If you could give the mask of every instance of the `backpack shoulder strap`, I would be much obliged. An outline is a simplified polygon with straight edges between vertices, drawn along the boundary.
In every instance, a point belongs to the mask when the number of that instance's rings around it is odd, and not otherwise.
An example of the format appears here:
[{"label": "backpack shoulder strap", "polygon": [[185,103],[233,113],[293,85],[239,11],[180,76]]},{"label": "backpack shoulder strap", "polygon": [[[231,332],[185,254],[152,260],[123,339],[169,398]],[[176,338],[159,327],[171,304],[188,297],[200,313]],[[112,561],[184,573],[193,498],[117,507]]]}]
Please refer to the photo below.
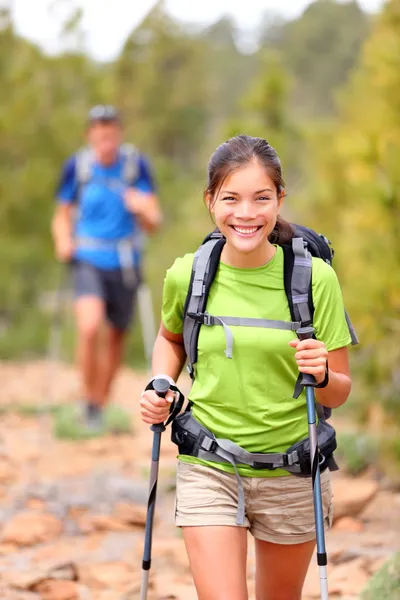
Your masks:
[{"label": "backpack shoulder strap", "polygon": [[312,301],[312,258],[306,247],[303,238],[297,237],[292,239],[292,244],[283,246],[284,256],[284,279],[285,289],[292,318],[293,321],[300,321],[303,326],[311,325],[312,321],[314,309]]},{"label": "backpack shoulder strap", "polygon": [[90,181],[92,175],[92,171],[94,156],[92,149],[88,147],[82,147],[76,154],[76,177],[79,187],[86,184]]},{"label": "backpack shoulder strap", "polygon": [[124,182],[128,185],[132,185],[137,177],[139,173],[139,153],[136,147],[133,144],[125,143],[119,148],[124,160],[122,175]]},{"label": "backpack shoulder strap", "polygon": [[[292,244],[284,247],[284,274],[285,288],[291,313],[293,317],[302,322],[302,326],[307,326],[312,324],[314,309],[312,298],[312,256],[307,249],[307,244],[302,237],[297,237],[292,239]],[[316,411],[320,420],[326,420],[330,415],[330,409],[326,409],[318,403],[316,403]],[[299,375],[296,384],[294,397],[296,397],[296,393],[302,375]]]},{"label": "backpack shoulder strap", "polygon": [[197,347],[199,332],[201,324],[197,321],[189,316],[189,314],[196,314],[205,310],[210,288],[215,277],[217,271],[222,250],[226,240],[220,235],[216,235],[203,244],[197,251],[194,258],[191,278],[186,299],[184,310],[183,336],[185,349],[188,360],[188,370],[192,379],[194,379],[194,366],[197,361]]}]

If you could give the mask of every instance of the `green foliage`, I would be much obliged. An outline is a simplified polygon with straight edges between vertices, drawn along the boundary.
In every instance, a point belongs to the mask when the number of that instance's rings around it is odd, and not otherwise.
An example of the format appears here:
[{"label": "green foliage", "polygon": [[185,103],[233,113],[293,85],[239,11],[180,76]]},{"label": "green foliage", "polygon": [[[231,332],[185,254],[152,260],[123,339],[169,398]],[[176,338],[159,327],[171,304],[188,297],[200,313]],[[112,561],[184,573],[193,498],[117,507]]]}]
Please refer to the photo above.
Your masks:
[{"label": "green foliage", "polygon": [[55,412],[54,419],[54,434],[58,439],[71,440],[82,440],[100,436],[112,433],[117,434],[128,434],[132,433],[130,415],[120,407],[112,404],[105,408],[104,415],[104,428],[100,431],[92,431],[87,429],[82,420],[79,407],[72,405],[65,405]]},{"label": "green foliage", "polygon": [[378,455],[378,440],[360,432],[356,433],[343,433],[338,435],[338,444],[337,457],[340,463],[349,474],[356,476],[360,474],[376,463]]},{"label": "green foliage", "polygon": [[387,562],[377,572],[369,581],[364,591],[361,593],[360,600],[388,600],[397,600],[400,596],[400,553],[397,553]]},{"label": "green foliage", "polygon": [[330,236],[336,249],[336,266],[343,289],[347,307],[354,321],[362,343],[361,348],[355,353],[354,370],[357,375],[359,400],[364,404],[379,400],[397,423],[400,416],[400,380],[399,371],[400,353],[398,341],[400,324],[400,247],[398,242],[400,230],[400,182],[398,165],[400,157],[400,0],[393,0],[387,3],[370,37],[364,47],[361,59],[348,87],[341,94],[339,120],[310,135],[313,158],[311,168],[314,174],[308,194],[302,198],[301,207],[309,222]]},{"label": "green foliage", "polygon": [[330,114],[334,109],[335,90],[344,85],[357,60],[363,42],[369,31],[369,18],[362,11],[358,3],[354,1],[340,3],[333,0],[317,0],[309,5],[300,18],[288,23],[265,25],[262,37],[264,45],[281,50],[285,67],[294,78],[292,101],[292,110],[300,117]]}]

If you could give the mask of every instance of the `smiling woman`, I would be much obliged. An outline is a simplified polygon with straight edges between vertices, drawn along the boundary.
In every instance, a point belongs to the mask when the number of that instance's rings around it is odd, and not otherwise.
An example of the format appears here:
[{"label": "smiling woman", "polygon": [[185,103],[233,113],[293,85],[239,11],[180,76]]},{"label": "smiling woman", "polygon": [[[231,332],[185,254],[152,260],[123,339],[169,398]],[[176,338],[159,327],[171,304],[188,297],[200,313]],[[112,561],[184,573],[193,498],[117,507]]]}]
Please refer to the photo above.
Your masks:
[{"label": "smiling woman", "polygon": [[[247,528],[256,539],[257,569],[257,598],[261,600],[300,600],[304,580],[315,544],[315,533],[311,478],[297,478],[288,459],[291,450],[307,438],[307,412],[304,392],[292,394],[299,372],[313,375],[318,385],[317,398],[324,406],[336,406],[345,402],[351,389],[346,347],[351,341],[345,318],[341,292],[333,269],[321,259],[303,259],[305,267],[312,271],[313,324],[318,339],[296,340],[285,288],[284,254],[294,236],[293,228],[279,216],[285,193],[280,161],[273,147],[265,139],[239,135],[220,145],[209,162],[205,201],[224,243],[211,285],[206,293],[200,274],[213,269],[202,251],[177,259],[166,275],[163,296],[162,326],[154,348],[153,363],[154,374],[164,374],[176,381],[185,363],[187,348],[193,384],[189,396],[192,409],[175,418],[172,437],[179,447],[177,484],[176,523],[182,529],[199,598],[247,600],[246,570]],[[151,425],[166,420],[172,398],[162,399],[147,390],[141,398],[142,419]],[[331,445],[322,469],[322,514],[327,526],[331,523],[332,499],[328,466],[333,452]],[[192,360],[189,353],[196,326],[184,327],[186,310],[190,319],[201,324],[196,343],[197,360]],[[191,302],[202,295],[207,296],[206,308]],[[216,461],[213,445],[223,444],[223,452]],[[272,463],[285,452],[286,461]],[[245,461],[255,453],[254,461]]]}]

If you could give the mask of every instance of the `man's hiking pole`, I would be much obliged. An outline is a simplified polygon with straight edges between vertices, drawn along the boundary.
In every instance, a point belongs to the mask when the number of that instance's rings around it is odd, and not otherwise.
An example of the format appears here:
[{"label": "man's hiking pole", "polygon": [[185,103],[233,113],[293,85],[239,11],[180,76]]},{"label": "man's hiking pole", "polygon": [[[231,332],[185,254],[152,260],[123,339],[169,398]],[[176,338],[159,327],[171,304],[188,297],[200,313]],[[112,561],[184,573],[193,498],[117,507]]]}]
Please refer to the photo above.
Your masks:
[{"label": "man's hiking pole", "polygon": [[[322,600],[328,600],[327,557],[325,542],[324,522],[320,472],[320,456],[318,442],[316,420],[316,413],[314,389],[316,385],[315,379],[312,375],[303,373],[301,379],[301,385],[305,386],[306,394],[308,422],[308,428],[310,443],[310,450],[312,481],[316,531],[317,551],[317,562],[319,566],[321,597]],[[303,327],[296,332],[300,341],[313,338],[314,331],[314,327]]]},{"label": "man's hiking pole", "polygon": [[61,350],[64,324],[66,299],[71,287],[71,271],[72,261],[66,264],[61,265],[59,279],[54,296],[50,326],[50,330],[47,347],[46,358],[48,372],[45,381],[45,385],[44,394],[48,400],[52,397],[53,388],[56,377],[57,364],[61,358]]},{"label": "man's hiking pole", "polygon": [[60,358],[60,354],[62,331],[65,302],[65,298],[70,286],[70,276],[71,264],[69,263],[66,265],[62,265],[59,279],[54,296],[54,302],[50,333],[48,344],[47,353],[48,360],[52,362],[58,361]]},{"label": "man's hiking pole", "polygon": [[152,353],[155,341],[156,334],[155,327],[153,307],[151,289],[143,282],[139,285],[138,294],[138,306],[139,312],[143,343],[147,366],[151,373],[151,367]]}]

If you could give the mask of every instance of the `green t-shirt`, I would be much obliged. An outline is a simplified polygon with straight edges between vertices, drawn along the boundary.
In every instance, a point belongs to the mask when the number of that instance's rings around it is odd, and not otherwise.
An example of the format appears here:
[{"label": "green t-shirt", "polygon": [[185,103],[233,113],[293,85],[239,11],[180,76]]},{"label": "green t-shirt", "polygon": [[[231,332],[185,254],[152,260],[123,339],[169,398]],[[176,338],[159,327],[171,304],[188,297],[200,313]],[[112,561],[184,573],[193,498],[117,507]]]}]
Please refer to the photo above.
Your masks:
[{"label": "green t-shirt", "polygon": [[[225,356],[225,338],[223,326],[201,326],[199,335],[196,377],[189,396],[192,403],[195,418],[220,438],[229,439],[248,451],[257,453],[284,452],[292,445],[308,436],[308,428],[305,391],[296,399],[292,398],[299,371],[294,357],[295,351],[288,343],[297,336],[293,331],[237,326],[231,328],[234,339],[232,360]],[[257,268],[236,268],[220,262],[207,302],[207,312],[216,315],[292,321],[284,286],[282,248],[278,246],[275,255],[269,263]],[[346,321],[341,290],[334,270],[321,259],[313,258],[312,275],[313,304],[315,308],[314,325],[317,338],[324,342],[329,352],[348,345],[351,341]],[[191,274],[194,255],[189,254],[177,259],[166,275],[163,294],[162,321],[167,330],[178,335],[183,332],[183,311]],[[255,470],[245,465],[238,468],[240,475],[261,477],[288,475],[284,470]],[[232,466],[219,463],[208,463],[194,457],[179,456],[185,462],[207,464],[233,473]]]}]

